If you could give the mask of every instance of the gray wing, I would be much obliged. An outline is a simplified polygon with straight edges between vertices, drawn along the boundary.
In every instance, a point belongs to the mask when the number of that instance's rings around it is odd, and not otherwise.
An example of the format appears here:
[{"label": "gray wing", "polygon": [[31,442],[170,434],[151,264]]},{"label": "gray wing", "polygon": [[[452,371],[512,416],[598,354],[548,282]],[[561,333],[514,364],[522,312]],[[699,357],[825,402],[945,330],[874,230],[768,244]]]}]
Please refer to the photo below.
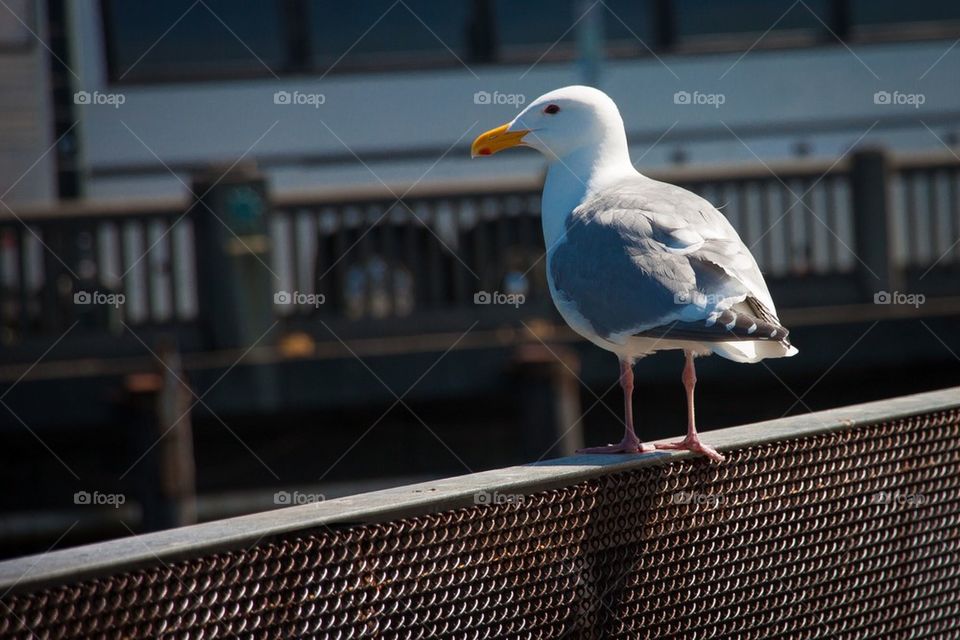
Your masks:
[{"label": "gray wing", "polygon": [[619,342],[631,334],[706,341],[786,339],[787,331],[779,323],[770,295],[755,261],[725,217],[707,201],[679,187],[637,176],[601,192],[578,207],[568,219],[565,237],[550,257],[550,274],[561,304],[572,306],[600,336]]}]

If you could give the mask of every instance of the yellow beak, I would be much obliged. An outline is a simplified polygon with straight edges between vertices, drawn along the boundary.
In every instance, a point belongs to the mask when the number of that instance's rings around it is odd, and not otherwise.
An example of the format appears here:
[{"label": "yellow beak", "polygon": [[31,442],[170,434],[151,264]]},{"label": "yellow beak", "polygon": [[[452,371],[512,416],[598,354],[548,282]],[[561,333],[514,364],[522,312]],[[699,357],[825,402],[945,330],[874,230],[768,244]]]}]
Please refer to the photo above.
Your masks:
[{"label": "yellow beak", "polygon": [[530,130],[507,131],[509,124],[505,124],[501,126],[486,132],[477,137],[472,144],[471,149],[471,157],[484,156],[491,155],[508,148],[517,146],[522,144],[522,139]]}]

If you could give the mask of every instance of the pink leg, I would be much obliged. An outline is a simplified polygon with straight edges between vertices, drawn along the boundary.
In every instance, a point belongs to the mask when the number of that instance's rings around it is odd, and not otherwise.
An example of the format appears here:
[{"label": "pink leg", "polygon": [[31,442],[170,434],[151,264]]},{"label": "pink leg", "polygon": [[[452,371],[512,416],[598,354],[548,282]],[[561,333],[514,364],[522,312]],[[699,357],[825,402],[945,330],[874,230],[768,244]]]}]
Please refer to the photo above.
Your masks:
[{"label": "pink leg", "polygon": [[693,352],[685,351],[686,361],[682,378],[686,390],[688,410],[688,428],[686,437],[681,441],[670,443],[656,443],[656,449],[681,449],[703,454],[716,461],[722,462],[725,458],[713,448],[702,443],[696,429],[695,423],[694,388],[697,380],[695,370]]},{"label": "pink leg", "polygon": [[651,452],[655,450],[652,445],[642,443],[635,433],[633,421],[632,396],[634,385],[634,379],[632,363],[620,360],[620,382],[624,396],[625,422],[625,434],[621,443],[589,448],[579,450],[578,453],[604,454],[621,453],[638,453]]}]

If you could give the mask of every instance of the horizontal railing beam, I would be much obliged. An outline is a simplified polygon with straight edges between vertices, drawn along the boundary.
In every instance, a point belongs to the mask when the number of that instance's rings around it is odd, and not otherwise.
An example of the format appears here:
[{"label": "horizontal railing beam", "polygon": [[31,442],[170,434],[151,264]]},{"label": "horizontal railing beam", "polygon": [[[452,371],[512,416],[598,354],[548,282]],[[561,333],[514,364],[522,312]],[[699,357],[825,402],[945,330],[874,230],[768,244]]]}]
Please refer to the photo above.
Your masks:
[{"label": "horizontal railing beam", "polygon": [[[272,205],[279,209],[336,205],[379,200],[394,200],[398,194],[406,193],[405,199],[455,197],[464,195],[487,196],[540,191],[543,179],[524,177],[503,177],[494,181],[486,178],[447,180],[436,182],[425,181],[411,187],[406,183],[374,184],[292,191],[272,195]],[[809,158],[761,163],[728,163],[672,167],[650,171],[649,176],[662,181],[687,183],[733,180],[744,181],[803,176],[818,177],[828,171],[839,173],[849,170],[849,160]],[[16,216],[24,220],[47,220],[100,217],[145,216],[181,211],[191,204],[188,196],[156,199],[120,199],[61,201],[52,205],[28,205],[15,207]],[[960,165],[955,156],[947,151],[891,153],[892,170],[911,169],[928,169]],[[11,212],[0,209],[0,221],[17,219]]]}]

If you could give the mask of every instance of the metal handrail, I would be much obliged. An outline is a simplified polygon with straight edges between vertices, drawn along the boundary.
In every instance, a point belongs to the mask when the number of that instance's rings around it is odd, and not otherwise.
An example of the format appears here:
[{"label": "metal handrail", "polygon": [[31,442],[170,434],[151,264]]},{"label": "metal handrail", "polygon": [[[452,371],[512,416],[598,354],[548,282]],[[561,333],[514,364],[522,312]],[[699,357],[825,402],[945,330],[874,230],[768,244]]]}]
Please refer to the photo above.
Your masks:
[{"label": "metal handrail", "polygon": [[[227,519],[26,557],[0,563],[0,591],[15,594],[151,566],[166,565],[187,558],[247,547],[270,537],[301,531],[385,522],[476,505],[479,493],[526,494],[560,488],[614,473],[658,465],[667,465],[689,457],[690,453],[660,452],[653,454],[629,456],[582,455],[505,468]],[[941,412],[960,407],[960,386],[946,389],[706,432],[703,440],[725,452],[894,421],[898,419]]]}]

